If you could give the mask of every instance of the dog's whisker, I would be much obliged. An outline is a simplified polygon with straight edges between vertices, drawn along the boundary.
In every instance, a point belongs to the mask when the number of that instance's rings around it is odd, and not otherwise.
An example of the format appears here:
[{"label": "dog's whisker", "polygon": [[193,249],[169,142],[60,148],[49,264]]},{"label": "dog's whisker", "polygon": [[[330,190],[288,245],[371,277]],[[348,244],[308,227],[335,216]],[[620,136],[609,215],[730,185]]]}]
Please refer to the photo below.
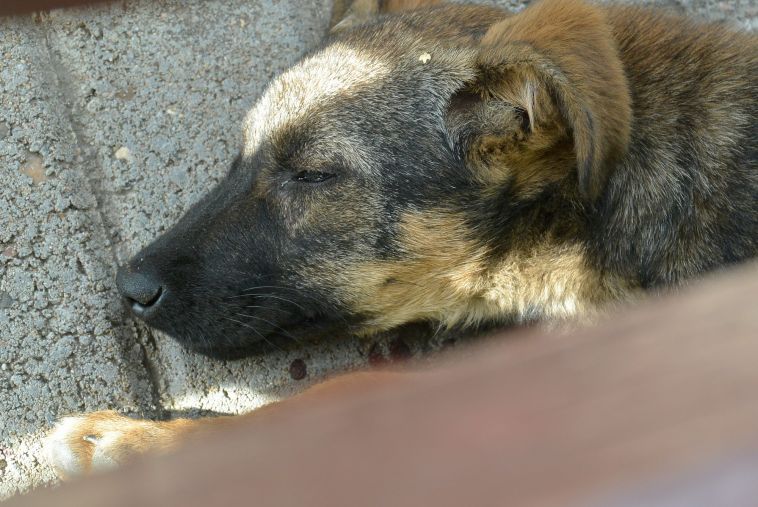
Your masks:
[{"label": "dog's whisker", "polygon": [[244,291],[251,291],[261,289],[278,289],[296,291],[300,292],[302,289],[297,287],[293,287],[273,285],[260,285],[262,286],[257,286],[244,289]]},{"label": "dog's whisker", "polygon": [[270,325],[278,330],[282,333],[287,337],[298,343],[302,343],[302,341],[281,327],[268,320],[264,318],[252,315],[240,313],[236,313],[237,316],[244,317],[261,321]]},{"label": "dog's whisker", "polygon": [[[279,300],[291,304],[299,309],[306,314],[310,313],[306,308],[294,301],[283,296],[270,293],[261,293],[247,292],[245,293],[227,297],[227,300],[237,299],[245,297],[267,298]],[[227,308],[261,308],[286,312],[287,310],[277,308],[273,306],[243,305],[238,306],[226,301],[222,305]],[[345,317],[338,311],[334,311],[329,314],[336,317],[348,327],[349,324]],[[312,296],[298,292],[298,295],[307,297],[314,301],[319,307],[323,306],[324,302]],[[265,286],[266,287],[280,287],[278,286]],[[293,291],[297,291],[297,289],[289,289]],[[263,288],[264,286],[259,287]]]},{"label": "dog's whisker", "polygon": [[287,298],[281,296],[270,294],[262,294],[256,296],[260,297],[274,299],[275,299],[291,304],[295,306],[307,314],[307,310],[301,305]]},{"label": "dog's whisker", "polygon": [[237,310],[246,309],[258,309],[270,311],[274,311],[286,314],[290,314],[291,312],[283,308],[279,308],[275,306],[261,305],[239,305],[228,302],[220,302],[221,306],[227,309]]},{"label": "dog's whisker", "polygon": [[276,286],[260,286],[243,290],[240,294],[228,297],[228,299],[232,299],[236,298],[254,296],[260,295],[260,292],[254,292],[260,290],[267,289],[271,289],[288,290],[295,293],[299,296],[309,299],[322,305],[323,301],[316,297],[306,293],[299,289],[286,287]]},{"label": "dog's whisker", "polygon": [[260,332],[252,326],[246,323],[237,320],[227,316],[224,316],[223,318],[241,325],[253,331],[267,343],[279,351],[283,353],[283,349],[277,345],[266,338],[265,335]]},{"label": "dog's whisker", "polygon": [[229,305],[224,305],[228,308],[237,309],[241,308],[248,309],[256,309],[271,310],[287,314],[291,313],[288,310],[272,306],[258,305],[247,305],[239,306],[231,304],[227,304]]},{"label": "dog's whisker", "polygon": [[[296,293],[297,295],[311,300],[319,304],[323,304],[323,299],[309,294],[305,292],[305,289],[294,287],[271,285],[266,286],[259,286],[248,288],[243,290],[242,293],[234,296],[229,296],[228,299],[259,295],[258,291],[263,289],[286,290]],[[365,296],[368,293],[363,292]]]}]

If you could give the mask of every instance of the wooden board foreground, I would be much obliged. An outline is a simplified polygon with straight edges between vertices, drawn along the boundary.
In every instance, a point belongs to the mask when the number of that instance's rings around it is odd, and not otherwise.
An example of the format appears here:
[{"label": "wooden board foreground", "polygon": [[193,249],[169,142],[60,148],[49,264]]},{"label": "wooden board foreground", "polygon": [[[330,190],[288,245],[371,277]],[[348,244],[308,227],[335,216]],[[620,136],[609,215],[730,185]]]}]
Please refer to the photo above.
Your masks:
[{"label": "wooden board foreground", "polygon": [[22,14],[38,11],[57,8],[77,6],[92,3],[102,2],[107,0],[0,0],[0,16]]}]

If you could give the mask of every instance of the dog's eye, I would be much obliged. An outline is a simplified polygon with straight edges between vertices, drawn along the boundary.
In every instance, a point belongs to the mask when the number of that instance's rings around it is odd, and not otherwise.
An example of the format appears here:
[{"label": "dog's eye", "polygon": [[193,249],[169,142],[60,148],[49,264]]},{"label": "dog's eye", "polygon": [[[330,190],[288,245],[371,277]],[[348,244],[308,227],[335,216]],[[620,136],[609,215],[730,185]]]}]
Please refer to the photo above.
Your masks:
[{"label": "dog's eye", "polygon": [[295,181],[305,183],[320,183],[330,179],[336,176],[336,174],[317,171],[305,170],[299,172],[293,176],[292,180]]}]

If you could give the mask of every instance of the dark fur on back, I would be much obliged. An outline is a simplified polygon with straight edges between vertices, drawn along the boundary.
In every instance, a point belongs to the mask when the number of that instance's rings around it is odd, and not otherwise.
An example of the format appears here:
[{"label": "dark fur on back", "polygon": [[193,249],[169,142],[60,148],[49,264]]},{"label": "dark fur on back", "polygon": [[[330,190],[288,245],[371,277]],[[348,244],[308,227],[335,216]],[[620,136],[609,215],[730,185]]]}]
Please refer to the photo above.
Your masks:
[{"label": "dark fur on back", "polygon": [[605,268],[637,279],[645,287],[674,284],[711,269],[747,259],[756,255],[758,238],[758,46],[754,35],[738,35],[724,25],[700,23],[634,7],[614,7],[608,11],[628,80],[634,108],[631,141],[627,155],[617,168],[594,214],[594,251]]}]

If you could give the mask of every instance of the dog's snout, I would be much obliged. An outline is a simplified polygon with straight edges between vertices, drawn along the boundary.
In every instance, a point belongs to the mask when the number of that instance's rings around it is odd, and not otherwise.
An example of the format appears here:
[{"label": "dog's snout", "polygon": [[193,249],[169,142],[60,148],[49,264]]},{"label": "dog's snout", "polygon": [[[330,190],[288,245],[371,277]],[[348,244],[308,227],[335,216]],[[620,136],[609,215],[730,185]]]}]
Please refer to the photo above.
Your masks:
[{"label": "dog's snout", "polygon": [[160,305],[165,295],[165,289],[158,277],[146,271],[138,270],[133,270],[127,267],[121,267],[118,272],[116,281],[118,290],[130,306],[133,312],[140,318],[144,318],[155,312]]}]

